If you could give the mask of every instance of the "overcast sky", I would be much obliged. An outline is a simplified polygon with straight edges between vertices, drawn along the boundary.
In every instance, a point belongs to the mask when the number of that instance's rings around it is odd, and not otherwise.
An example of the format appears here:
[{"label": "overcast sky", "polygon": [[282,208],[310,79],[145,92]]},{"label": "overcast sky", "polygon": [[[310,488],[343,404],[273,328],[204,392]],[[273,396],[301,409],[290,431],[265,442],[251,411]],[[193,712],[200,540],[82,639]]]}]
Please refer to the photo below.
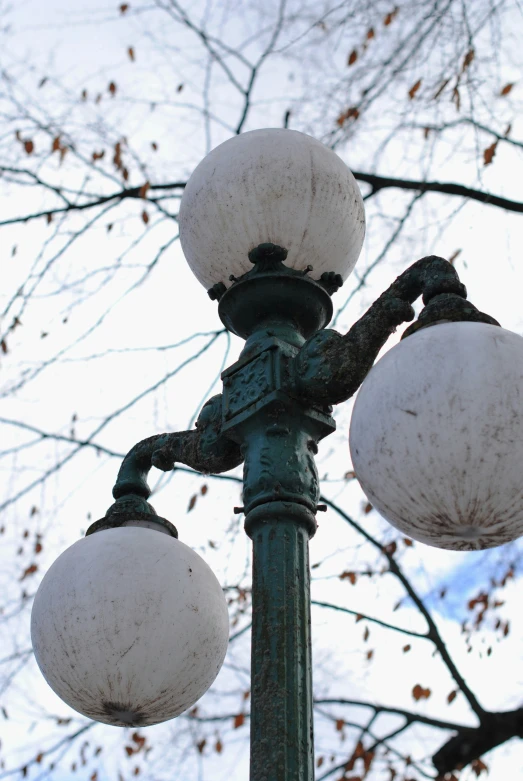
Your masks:
[{"label": "overcast sky", "polygon": [[[5,387],[48,355],[64,348],[63,360],[13,397],[2,397],[2,417],[25,421],[50,431],[67,432],[76,414],[76,436],[87,438],[112,408],[120,408],[211,340],[207,333],[221,328],[215,305],[187,268],[176,235],[176,226],[152,215],[150,236],[125,255],[126,273],[104,285],[76,283],[76,276],[107,266],[128,247],[141,228],[140,205],[131,204],[126,214],[134,215],[107,232],[108,218],[69,253],[77,271],[69,273],[63,264],[31,305],[3,366]],[[147,111],[135,95],[176,98],[177,83],[188,84],[182,98],[190,105],[192,38],[175,40],[154,55],[159,40],[165,46],[164,32],[144,15],[121,20],[112,3],[28,0],[16,4],[5,17],[11,27],[0,62],[8,71],[21,72],[27,60],[35,63],[34,80],[49,69],[77,96],[86,87],[92,95],[114,80],[129,102],[111,103],[105,91],[101,108],[89,104],[85,115],[94,128],[97,112],[105,109],[113,130],[129,115],[123,131],[137,147],[156,141],[163,153],[149,165],[157,181],[187,175],[206,151],[230,135],[228,128],[215,122],[209,135],[197,127],[190,108],[185,109],[186,125],[172,121],[168,108]],[[474,723],[462,696],[449,706],[446,699],[454,684],[430,644],[420,640],[404,653],[406,638],[371,625],[369,640],[362,642],[365,626],[352,617],[314,607],[313,618],[316,693],[378,701],[446,719]],[[401,551],[401,561],[436,618],[453,657],[483,705],[495,709],[519,707],[521,698],[521,620],[519,580],[503,590],[503,613],[510,621],[510,638],[499,642],[500,632],[487,627],[468,653],[459,627],[468,614],[466,602],[485,586],[485,573],[502,574],[514,549],[469,554],[451,553],[417,544]],[[372,274],[368,284],[336,320],[343,331],[409,263],[424,254],[460,255],[455,264],[474,304],[517,333],[522,333],[520,249],[522,236],[521,217],[474,203],[455,215],[444,232],[431,206],[418,218],[419,229]],[[109,506],[118,460],[91,450],[80,454],[53,478],[6,511],[6,541],[0,579],[15,608],[19,587],[12,564],[25,520],[38,505],[40,530],[47,542],[40,563],[41,572]],[[178,474],[171,479],[154,475],[152,485],[160,480],[153,502],[159,514],[172,520],[184,541],[202,553],[226,587],[243,577],[250,548],[231,509],[240,503],[238,484]],[[391,577],[359,578],[356,586],[338,577],[345,571],[379,566],[355,534],[332,510],[320,516],[318,533],[311,542],[314,600],[335,603],[420,632],[425,628],[415,608],[405,600],[395,614],[391,610],[403,594]],[[205,399],[218,390],[218,373],[237,357],[241,343],[221,335],[205,354],[157,392],[123,413],[98,435],[96,442],[123,455],[135,442],[160,430],[185,430]],[[51,693],[31,659],[4,697],[9,717],[0,728],[6,770],[15,767],[57,736],[53,721],[42,718],[43,708],[55,715],[76,716]],[[160,741],[176,739],[164,763],[181,768],[175,778],[246,779],[248,760],[247,727],[228,732],[221,757],[208,748],[202,756],[186,756],[183,737],[193,729],[187,719],[145,730],[152,745],[149,780],[166,777]],[[347,440],[351,403],[337,411],[338,431],[320,445],[319,474],[328,477],[322,490],[350,514],[361,517],[365,499],[356,484],[342,479],[351,466]],[[3,281],[0,302],[12,296],[51,228],[41,221],[7,230],[0,239]],[[245,705],[241,693],[248,690],[248,634],[236,641],[209,698],[200,707],[208,713],[239,711]],[[274,93],[276,75],[269,71],[246,129],[281,124],[285,103],[280,97],[293,89],[291,62],[276,89],[278,100],[267,106],[265,97]],[[366,243],[353,277],[333,299],[339,307],[373,260],[382,237],[379,208],[371,204]],[[122,752],[119,729],[96,725],[89,740],[105,745],[97,781],[114,781]],[[511,159],[501,148],[495,165],[482,174],[484,189],[517,198],[520,176],[515,177]],[[523,770],[522,746],[513,740],[488,757],[491,781],[505,781]],[[34,452],[30,459],[2,464],[7,496],[35,469],[33,459],[54,463],[61,448]],[[337,732],[329,719],[316,719],[318,754],[345,756],[352,733]],[[397,746],[406,752],[430,755],[438,746],[439,735],[417,726]],[[6,649],[28,647],[28,609],[1,626]],[[441,160],[440,179],[457,181],[470,175],[466,160],[450,154]],[[128,293],[161,243],[173,242],[147,280]],[[373,511],[364,521],[387,542],[399,536]],[[356,168],[373,151],[359,147],[338,149],[340,156]],[[0,192],[4,214],[25,210],[29,201]],[[432,688],[430,700],[414,703],[410,692],[416,683]],[[49,777],[56,781],[68,778],[73,752]],[[107,310],[102,327],[75,344],[91,322]],[[206,482],[209,492],[186,514],[189,499]],[[145,348],[174,345],[198,331],[205,334],[184,345],[159,351]],[[4,448],[20,442],[20,432],[6,428]],[[384,715],[373,724],[377,735],[396,722]],[[222,118],[227,118],[229,96],[224,89],[219,101]],[[515,64],[506,66],[504,78],[517,80]],[[232,37],[243,29],[231,10]],[[85,295],[84,305],[69,311],[75,295]],[[520,120],[514,123],[513,137],[522,137]],[[128,46],[136,48],[136,62],[129,62]],[[18,247],[15,266],[10,256],[14,244]],[[40,196],[27,193],[37,209]],[[29,778],[43,777],[40,767]],[[469,769],[460,778],[473,779]],[[225,698],[215,694],[235,690]]]}]

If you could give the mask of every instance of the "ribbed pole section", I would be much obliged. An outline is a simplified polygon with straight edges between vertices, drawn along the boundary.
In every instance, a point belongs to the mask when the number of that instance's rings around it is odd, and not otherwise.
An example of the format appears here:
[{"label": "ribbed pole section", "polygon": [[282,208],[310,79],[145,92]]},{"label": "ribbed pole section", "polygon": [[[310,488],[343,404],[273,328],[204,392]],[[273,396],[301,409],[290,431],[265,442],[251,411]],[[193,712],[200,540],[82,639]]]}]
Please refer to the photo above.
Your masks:
[{"label": "ribbed pole section", "polygon": [[314,781],[311,636],[310,631],[310,578],[308,543],[315,526],[314,515],[304,507],[293,503],[272,502],[257,507],[247,515],[246,530],[253,542],[253,589],[251,728],[251,781]]}]

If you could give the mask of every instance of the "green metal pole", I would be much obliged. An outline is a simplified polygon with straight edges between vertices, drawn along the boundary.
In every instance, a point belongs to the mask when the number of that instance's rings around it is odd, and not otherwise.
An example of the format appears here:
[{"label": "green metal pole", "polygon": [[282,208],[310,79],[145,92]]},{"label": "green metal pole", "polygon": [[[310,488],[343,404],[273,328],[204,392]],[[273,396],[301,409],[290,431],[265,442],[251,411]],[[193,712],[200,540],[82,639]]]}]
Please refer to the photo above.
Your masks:
[{"label": "green metal pole", "polygon": [[314,456],[317,451],[317,440],[333,427],[331,418],[277,392],[270,404],[263,404],[240,424],[244,461],[244,480],[245,528],[253,543],[253,574],[252,587],[253,615],[251,665],[251,781],[313,781],[314,775],[310,601],[309,538],[315,533],[319,485]]},{"label": "green metal pole", "polygon": [[306,396],[295,394],[295,360],[306,339],[327,324],[333,312],[328,289],[307,277],[310,267],[301,272],[282,265],[288,250],[266,243],[249,253],[255,268],[220,294],[219,314],[227,328],[247,340],[239,360],[222,374],[224,390],[221,435],[237,443],[244,460],[243,499],[246,531],[253,543],[251,690],[251,781],[314,781],[310,605],[309,538],[315,533],[319,494],[319,478],[314,460],[318,441],[336,429],[326,404],[311,405]]},{"label": "green metal pole", "polygon": [[310,581],[308,545],[310,530],[310,513],[302,506],[276,502],[256,508],[250,515],[247,530],[253,541],[253,614],[251,676],[251,781],[314,781],[311,636],[310,629]]}]

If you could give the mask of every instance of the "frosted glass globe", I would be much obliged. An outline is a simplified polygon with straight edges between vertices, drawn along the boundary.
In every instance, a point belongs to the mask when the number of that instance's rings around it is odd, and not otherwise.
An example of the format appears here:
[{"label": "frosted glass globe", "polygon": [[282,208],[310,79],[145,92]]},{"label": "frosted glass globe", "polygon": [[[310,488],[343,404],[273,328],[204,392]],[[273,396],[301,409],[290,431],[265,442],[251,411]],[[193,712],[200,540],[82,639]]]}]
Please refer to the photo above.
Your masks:
[{"label": "frosted glass globe", "polygon": [[171,719],[193,705],[211,685],[220,669],[227,649],[229,625],[227,606],[219,582],[203,559],[190,548],[174,538],[150,529],[126,527],[99,531],[75,543],[58,558],[45,576],[35,597],[31,622],[32,643],[37,663],[50,686],[68,705],[91,719],[117,726],[145,726]]},{"label": "frosted glass globe", "polygon": [[245,133],[230,139],[210,152],[195,169],[186,186],[179,210],[180,239],[185,256],[196,277],[208,289],[218,282],[230,286],[229,275],[240,276],[253,268],[247,253],[262,243],[272,243],[288,249],[287,266],[300,269],[313,265],[312,279],[319,279],[323,272],[336,272],[345,279],[352,270],[360,253],[365,231],[365,220],[363,202],[357,183],[345,163],[331,150],[310,136],[287,129],[263,129]]},{"label": "frosted glass globe", "polygon": [[488,548],[512,541],[523,534],[523,339],[514,333],[488,324],[460,322],[436,325],[419,331],[391,349],[373,368],[362,385],[355,402],[350,429],[350,448],[355,472],[369,500],[382,516],[404,533],[427,544],[448,549],[467,550]]}]

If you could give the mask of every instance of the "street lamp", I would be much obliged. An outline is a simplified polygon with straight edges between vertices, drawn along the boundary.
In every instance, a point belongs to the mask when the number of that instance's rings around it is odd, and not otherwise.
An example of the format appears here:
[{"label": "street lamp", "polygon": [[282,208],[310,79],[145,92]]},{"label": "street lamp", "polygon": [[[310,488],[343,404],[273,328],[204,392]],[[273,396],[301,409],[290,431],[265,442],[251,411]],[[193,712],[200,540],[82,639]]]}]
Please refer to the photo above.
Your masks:
[{"label": "street lamp", "polygon": [[[364,206],[354,178],[341,159],[314,139],[291,130],[266,129],[245,133],[220,145],[201,162],[187,184],[179,213],[181,243],[189,265],[215,301],[224,326],[247,341],[238,361],[223,373],[223,392],[204,404],[194,430],[153,436],[137,444],[124,459],[113,492],[115,503],[49,570],[36,594],[32,617],[32,638],[37,662],[52,688],[74,709],[108,724],[144,726],[170,719],[192,705],[211,684],[223,662],[227,641],[227,614],[219,583],[202,559],[176,539],[176,529],[151,508],[146,478],[151,466],[170,471],[178,461],[204,473],[221,473],[244,463],[243,508],[246,531],[253,541],[252,602],[251,781],[313,781],[309,539],[315,533],[320,487],[314,459],[319,441],[336,429],[331,406],[349,399],[363,384],[353,411],[350,444],[355,471],[372,503],[391,523],[414,538],[444,548],[470,550],[499,545],[523,535],[523,489],[519,474],[523,455],[523,341],[466,301],[466,291],[451,263],[432,255],[408,268],[345,335],[325,328],[333,313],[331,297],[354,267],[364,238]],[[415,319],[412,303],[422,295],[425,307],[402,341],[372,368],[380,349],[399,324]]]}]

